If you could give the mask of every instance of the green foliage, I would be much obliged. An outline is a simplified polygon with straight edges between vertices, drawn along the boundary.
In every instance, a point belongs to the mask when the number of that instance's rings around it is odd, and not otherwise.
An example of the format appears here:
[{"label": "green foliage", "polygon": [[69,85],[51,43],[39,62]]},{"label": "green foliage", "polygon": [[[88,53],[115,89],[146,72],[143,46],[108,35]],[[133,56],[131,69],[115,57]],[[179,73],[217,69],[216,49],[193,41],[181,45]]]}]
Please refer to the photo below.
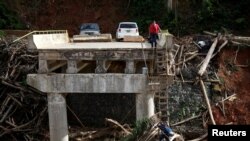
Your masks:
[{"label": "green foliage", "polygon": [[[186,34],[203,31],[204,30],[216,31],[229,30],[233,30],[242,31],[247,29],[250,21],[249,18],[250,16],[248,11],[250,3],[250,1],[242,0],[235,1],[225,0],[192,0],[187,2],[179,1],[182,7],[178,6],[171,11],[168,10],[166,5],[168,1],[164,0],[132,0],[130,7],[130,11],[129,11],[131,19],[137,22],[139,26],[142,35],[147,35],[148,31],[149,24],[155,19],[160,25],[162,29],[168,29],[170,33],[181,35]],[[187,16],[186,13],[177,13],[183,9],[189,9],[185,11],[190,11]]]},{"label": "green foliage", "polygon": [[223,28],[237,30],[241,30],[246,29],[249,21],[245,20],[248,18],[247,13],[248,6],[250,5],[250,1],[240,0],[236,1],[222,0],[203,0],[200,7],[194,6],[198,8],[196,21],[197,21],[196,26],[198,30],[215,30],[219,31]]},{"label": "green foliage", "polygon": [[155,20],[160,23],[160,26],[163,22],[163,20],[166,14],[165,10],[164,9],[164,0],[156,0],[158,1],[152,0],[134,0],[131,2],[130,11],[130,17],[132,17],[132,20],[136,21],[138,24],[140,28],[140,31],[145,34],[148,33],[148,28],[150,24],[153,20]]},{"label": "green foliage", "polygon": [[135,125],[134,126],[134,130],[133,128],[132,134],[120,140],[125,141],[134,141],[138,139],[138,137],[140,137],[143,133],[149,126],[149,119],[144,119],[142,120],[136,121]]},{"label": "green foliage", "polygon": [[159,24],[162,30],[167,30],[171,33],[177,34],[178,32],[184,33],[187,28],[181,18],[177,16],[174,12],[175,11],[168,10],[166,0],[156,0],[158,1],[152,0],[133,0],[131,4],[130,11],[130,17],[132,17],[132,21],[133,20],[137,22],[140,29],[142,35],[148,35],[148,30],[150,23],[154,20],[156,20]]},{"label": "green foliage", "polygon": [[21,23],[18,19],[18,17],[16,13],[8,9],[6,5],[3,1],[0,1],[0,29],[21,29],[25,27],[24,24]]},{"label": "green foliage", "polygon": [[4,31],[0,30],[0,38],[4,36],[5,35]]}]

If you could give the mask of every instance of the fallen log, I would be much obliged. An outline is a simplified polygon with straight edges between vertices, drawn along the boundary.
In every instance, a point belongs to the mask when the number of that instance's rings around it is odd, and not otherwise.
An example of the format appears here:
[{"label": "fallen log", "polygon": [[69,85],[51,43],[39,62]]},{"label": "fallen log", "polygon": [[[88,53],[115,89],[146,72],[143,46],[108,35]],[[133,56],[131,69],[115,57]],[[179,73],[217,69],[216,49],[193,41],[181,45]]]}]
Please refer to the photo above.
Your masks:
[{"label": "fallen log", "polygon": [[[241,36],[237,36],[230,34],[226,34],[223,36],[227,38],[227,40],[230,40],[233,44],[240,45],[245,45],[249,46],[250,42],[250,37]],[[207,31],[203,31],[203,33],[209,35],[214,36],[218,36],[216,35],[218,34]]]},{"label": "fallen log", "polygon": [[191,117],[176,123],[175,123],[171,125],[172,127],[175,126],[182,124],[194,119],[198,118],[202,116],[202,114],[198,114],[200,115],[193,116]]},{"label": "fallen log", "polygon": [[[183,52],[184,45],[180,46],[182,47],[178,47],[180,48],[180,52],[178,53],[178,57],[177,61],[180,62],[181,62],[181,60]],[[179,65],[176,70],[177,70],[177,74],[180,74],[180,70],[181,72],[180,67]]]},{"label": "fallen log", "polygon": [[231,42],[233,46],[246,46],[250,47],[250,45],[248,44],[238,42],[234,41],[229,41]]},{"label": "fallen log", "polygon": [[237,36],[233,36],[228,38],[230,39],[230,40],[242,43],[250,44],[250,37]]},{"label": "fallen log", "polygon": [[133,134],[125,128],[119,123],[116,121],[111,119],[105,118],[105,120],[117,126],[122,129],[125,133],[125,135],[128,135]]},{"label": "fallen log", "polygon": [[194,54],[188,58],[175,64],[175,65],[179,65],[184,63],[193,59],[200,54],[196,53]]},{"label": "fallen log", "polygon": [[211,59],[213,53],[218,42],[218,37],[216,37],[213,43],[208,52],[203,64],[202,65],[199,71],[198,72],[198,73],[201,77],[204,73],[207,67],[209,62]]},{"label": "fallen log", "polygon": [[218,36],[216,35],[218,34],[207,31],[203,31],[204,34],[205,32],[205,34],[213,36]]},{"label": "fallen log", "polygon": [[[224,44],[221,44],[218,50],[212,55],[211,59],[213,59],[221,50],[223,48],[228,44],[228,40],[226,40],[222,43]],[[205,60],[204,60],[197,66],[199,66],[204,63]]]},{"label": "fallen log", "polygon": [[203,96],[204,96],[208,111],[213,125],[216,125],[216,123],[214,119],[211,107],[210,102],[208,98],[205,86],[203,80],[198,81],[200,82],[200,85],[202,90]]}]

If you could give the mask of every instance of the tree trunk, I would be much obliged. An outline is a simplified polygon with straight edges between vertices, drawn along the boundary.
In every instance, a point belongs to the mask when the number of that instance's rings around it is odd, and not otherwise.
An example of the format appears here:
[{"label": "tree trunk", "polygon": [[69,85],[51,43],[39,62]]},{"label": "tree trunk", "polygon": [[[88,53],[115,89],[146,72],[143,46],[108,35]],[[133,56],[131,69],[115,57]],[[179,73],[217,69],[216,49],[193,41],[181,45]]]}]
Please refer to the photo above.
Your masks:
[{"label": "tree trunk", "polygon": [[216,46],[218,42],[218,36],[213,43],[211,47],[208,52],[203,64],[202,65],[198,73],[201,77],[204,73],[206,69],[211,58]]}]

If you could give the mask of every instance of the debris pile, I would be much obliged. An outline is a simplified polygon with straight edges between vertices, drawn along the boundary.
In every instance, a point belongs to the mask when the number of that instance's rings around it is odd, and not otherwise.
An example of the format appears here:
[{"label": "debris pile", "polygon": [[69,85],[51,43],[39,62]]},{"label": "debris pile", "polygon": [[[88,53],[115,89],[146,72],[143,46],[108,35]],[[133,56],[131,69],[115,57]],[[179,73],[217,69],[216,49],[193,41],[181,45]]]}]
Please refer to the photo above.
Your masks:
[{"label": "debris pile", "polygon": [[0,101],[1,105],[0,110],[0,138],[6,140],[34,140],[44,138],[43,128],[47,128],[47,124],[43,123],[47,121],[47,110],[46,95],[26,85],[26,77],[27,73],[36,72],[37,68],[38,58],[37,52],[30,52],[26,47],[26,41],[13,43],[7,39],[1,37],[0,42]]},{"label": "debris pile", "polygon": [[[187,139],[195,138],[187,136],[192,132],[196,132],[195,137],[199,137],[195,140],[201,140],[207,137],[206,129],[208,124],[238,124],[234,121],[226,120],[222,123],[219,116],[226,116],[230,114],[229,109],[225,106],[234,107],[227,102],[232,102],[238,95],[232,89],[228,89],[218,73],[219,64],[215,59],[228,44],[238,47],[233,58],[237,58],[240,46],[249,46],[249,37],[238,37],[231,35],[223,35],[206,32],[207,36],[188,36],[175,40],[175,47],[178,52],[175,59],[175,65],[177,72],[174,83],[169,89],[170,104],[170,125],[177,133],[181,134]],[[0,38],[0,104],[0,138],[6,140],[49,140],[47,106],[47,98],[45,94],[30,87],[26,84],[26,77],[28,73],[37,73],[38,59],[38,52],[27,50],[27,41],[12,42],[4,38]],[[129,136],[134,133],[129,125],[123,125],[112,119],[106,119],[107,127],[100,129],[90,129],[81,124],[81,128],[69,128],[70,134],[70,138],[74,140],[102,140],[109,137],[119,139],[125,136]],[[183,99],[173,97],[184,92],[195,102],[199,101],[203,103],[199,108],[195,105],[184,105],[186,107],[191,107],[194,109],[182,109],[181,112],[176,111],[172,111],[176,105],[183,104]],[[137,139],[147,141],[154,140],[160,131],[154,126],[160,121],[154,119],[149,125],[145,131]],[[237,64],[225,63],[226,67],[233,71]],[[191,94],[199,94],[202,98],[195,100],[193,99]],[[240,64],[237,67],[249,68],[249,64]],[[186,127],[192,127],[196,122],[201,128],[199,129]],[[220,98],[214,99],[210,97],[214,94],[218,94]],[[189,110],[193,110],[198,109],[194,113]],[[192,103],[186,100],[186,103],[190,104]],[[194,98],[198,95],[193,95]],[[74,112],[69,109],[69,112]],[[185,95],[180,97],[186,97]],[[173,117],[179,117],[178,119]]]}]

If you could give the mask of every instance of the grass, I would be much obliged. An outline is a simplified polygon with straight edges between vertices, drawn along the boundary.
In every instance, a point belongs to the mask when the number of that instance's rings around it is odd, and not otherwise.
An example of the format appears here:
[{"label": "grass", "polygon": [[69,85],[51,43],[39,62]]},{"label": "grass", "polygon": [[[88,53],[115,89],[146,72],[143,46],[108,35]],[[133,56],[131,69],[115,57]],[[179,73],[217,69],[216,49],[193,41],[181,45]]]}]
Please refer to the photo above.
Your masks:
[{"label": "grass", "polygon": [[134,128],[131,135],[129,135],[121,139],[121,141],[134,141],[138,139],[149,126],[149,119],[141,119],[143,120],[136,121],[135,126],[134,124]]}]

